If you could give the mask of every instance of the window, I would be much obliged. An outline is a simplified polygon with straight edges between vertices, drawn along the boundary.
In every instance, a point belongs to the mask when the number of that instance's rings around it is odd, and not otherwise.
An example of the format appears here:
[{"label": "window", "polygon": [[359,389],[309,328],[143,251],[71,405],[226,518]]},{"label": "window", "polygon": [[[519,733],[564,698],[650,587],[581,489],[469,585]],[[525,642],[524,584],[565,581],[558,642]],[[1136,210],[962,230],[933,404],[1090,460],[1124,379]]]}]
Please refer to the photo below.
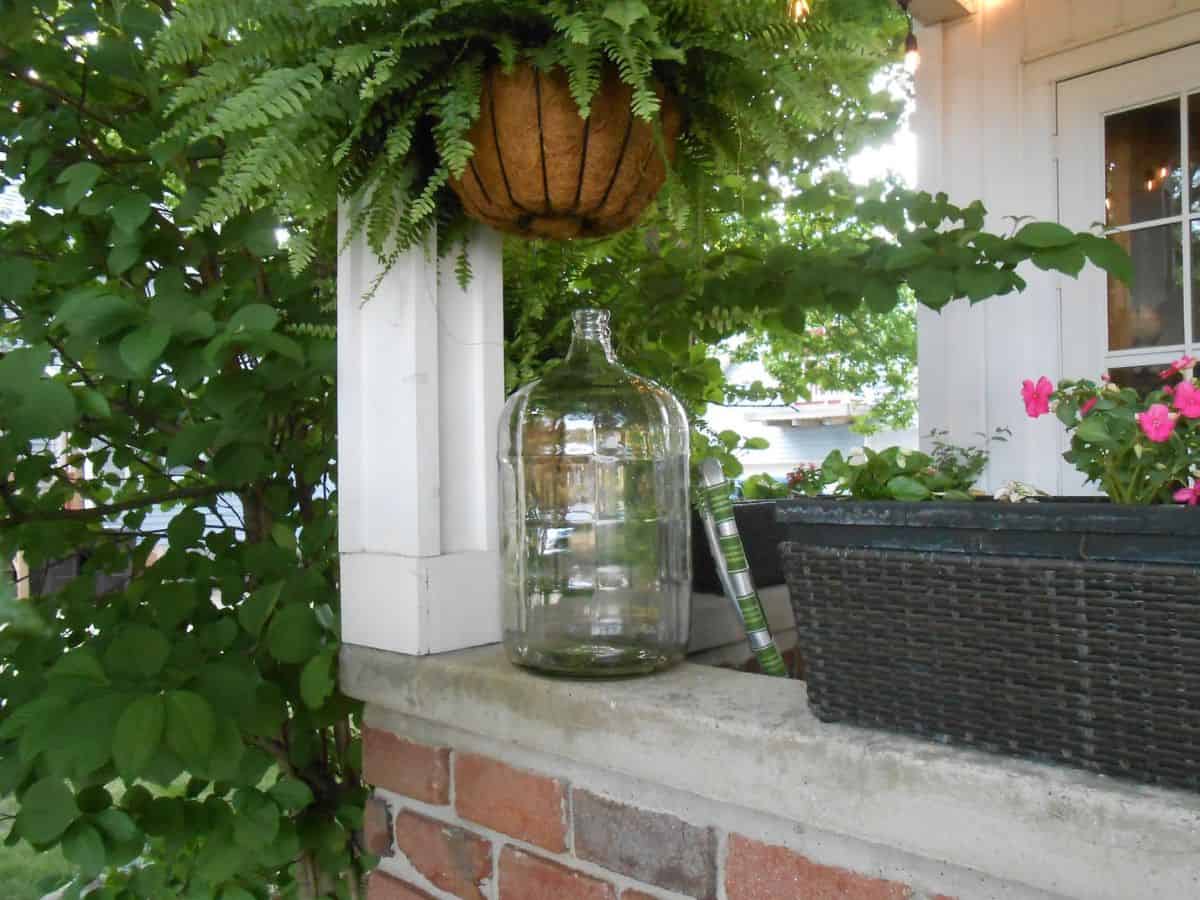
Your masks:
[{"label": "window", "polygon": [[1108,277],[1106,366],[1119,383],[1144,388],[1154,383],[1161,368],[1185,352],[1200,356],[1200,204],[1200,93],[1182,92],[1177,96],[1104,115],[1105,231],[1128,251],[1134,262],[1135,277],[1132,286]]}]

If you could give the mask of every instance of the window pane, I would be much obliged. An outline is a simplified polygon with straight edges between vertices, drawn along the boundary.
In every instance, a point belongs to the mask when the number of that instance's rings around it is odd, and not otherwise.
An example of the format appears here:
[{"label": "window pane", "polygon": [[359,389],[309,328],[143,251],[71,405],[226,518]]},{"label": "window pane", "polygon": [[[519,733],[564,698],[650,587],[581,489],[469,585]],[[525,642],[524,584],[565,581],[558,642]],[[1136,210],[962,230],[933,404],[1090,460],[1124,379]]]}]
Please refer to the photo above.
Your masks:
[{"label": "window pane", "polygon": [[1182,226],[1169,225],[1111,235],[1131,255],[1134,270],[1133,289],[1110,275],[1108,279],[1108,307],[1109,349],[1114,350],[1182,344],[1184,339],[1182,272],[1183,264]]},{"label": "window pane", "polygon": [[1106,143],[1107,224],[1112,227],[1167,217],[1181,213],[1181,175],[1180,104],[1177,99],[1108,116],[1105,123]]},{"label": "window pane", "polygon": [[1191,198],[1190,205],[1192,211],[1200,211],[1200,94],[1193,94],[1188,99],[1189,145],[1189,163],[1191,170]]},{"label": "window pane", "polygon": [[1193,345],[1200,341],[1200,220],[1193,220],[1190,227],[1191,261],[1192,268],[1191,273],[1191,300],[1193,321],[1192,330],[1192,337]]},{"label": "window pane", "polygon": [[1163,382],[1160,375],[1167,367],[1163,365],[1115,368],[1109,368],[1109,374],[1112,381],[1122,387],[1131,387],[1137,389],[1141,395],[1145,395],[1162,386]]}]

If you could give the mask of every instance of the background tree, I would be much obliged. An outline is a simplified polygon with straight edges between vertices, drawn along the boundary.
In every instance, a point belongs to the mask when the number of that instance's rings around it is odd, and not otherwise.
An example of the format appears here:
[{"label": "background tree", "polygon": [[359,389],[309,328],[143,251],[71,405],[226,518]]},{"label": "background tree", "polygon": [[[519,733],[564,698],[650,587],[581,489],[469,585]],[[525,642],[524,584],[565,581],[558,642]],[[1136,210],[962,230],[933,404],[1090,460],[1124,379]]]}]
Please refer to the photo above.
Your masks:
[{"label": "background tree", "polygon": [[[321,251],[303,278],[291,275],[279,237],[295,229],[266,205],[211,228],[191,224],[220,171],[222,146],[163,141],[169,93],[189,72],[148,66],[148,49],[173,11],[170,3],[39,0],[0,6],[0,142],[6,181],[19,184],[29,219],[0,227],[0,299],[7,350],[0,362],[0,558],[21,552],[33,571],[74,554],[86,559],[81,574],[58,593],[4,606],[7,623],[0,635],[0,794],[16,794],[21,804],[9,837],[42,848],[58,844],[80,873],[75,888],[106,871],[103,897],[358,896],[367,860],[353,841],[365,794],[360,785],[356,706],[334,688],[338,629],[332,285],[334,250],[330,228],[304,233]],[[126,587],[97,596],[98,577],[127,573]]]}]

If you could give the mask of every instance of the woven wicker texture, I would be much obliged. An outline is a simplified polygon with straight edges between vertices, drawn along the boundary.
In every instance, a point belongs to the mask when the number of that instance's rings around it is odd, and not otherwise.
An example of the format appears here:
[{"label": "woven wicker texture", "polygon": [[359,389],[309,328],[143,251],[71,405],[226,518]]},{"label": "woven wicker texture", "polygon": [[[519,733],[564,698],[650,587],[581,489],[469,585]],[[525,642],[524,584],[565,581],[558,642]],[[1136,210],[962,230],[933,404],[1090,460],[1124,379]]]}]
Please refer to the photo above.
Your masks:
[{"label": "woven wicker texture", "polygon": [[781,546],[805,664],[810,705],[818,718],[887,729],[1172,786],[1200,791],[1200,567],[1073,561],[809,546],[790,542]]}]

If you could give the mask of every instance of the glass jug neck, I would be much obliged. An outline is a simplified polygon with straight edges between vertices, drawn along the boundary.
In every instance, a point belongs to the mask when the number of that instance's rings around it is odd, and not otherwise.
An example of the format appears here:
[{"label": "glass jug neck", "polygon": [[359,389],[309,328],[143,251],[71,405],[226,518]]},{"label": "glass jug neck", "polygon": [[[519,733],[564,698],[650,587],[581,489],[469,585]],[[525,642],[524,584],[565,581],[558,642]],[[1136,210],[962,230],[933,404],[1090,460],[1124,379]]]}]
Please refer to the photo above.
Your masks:
[{"label": "glass jug neck", "polygon": [[569,362],[590,359],[601,359],[614,364],[616,359],[611,343],[611,334],[609,325],[610,315],[608,310],[588,308],[575,311],[573,315],[574,330],[571,345],[566,358]]}]

